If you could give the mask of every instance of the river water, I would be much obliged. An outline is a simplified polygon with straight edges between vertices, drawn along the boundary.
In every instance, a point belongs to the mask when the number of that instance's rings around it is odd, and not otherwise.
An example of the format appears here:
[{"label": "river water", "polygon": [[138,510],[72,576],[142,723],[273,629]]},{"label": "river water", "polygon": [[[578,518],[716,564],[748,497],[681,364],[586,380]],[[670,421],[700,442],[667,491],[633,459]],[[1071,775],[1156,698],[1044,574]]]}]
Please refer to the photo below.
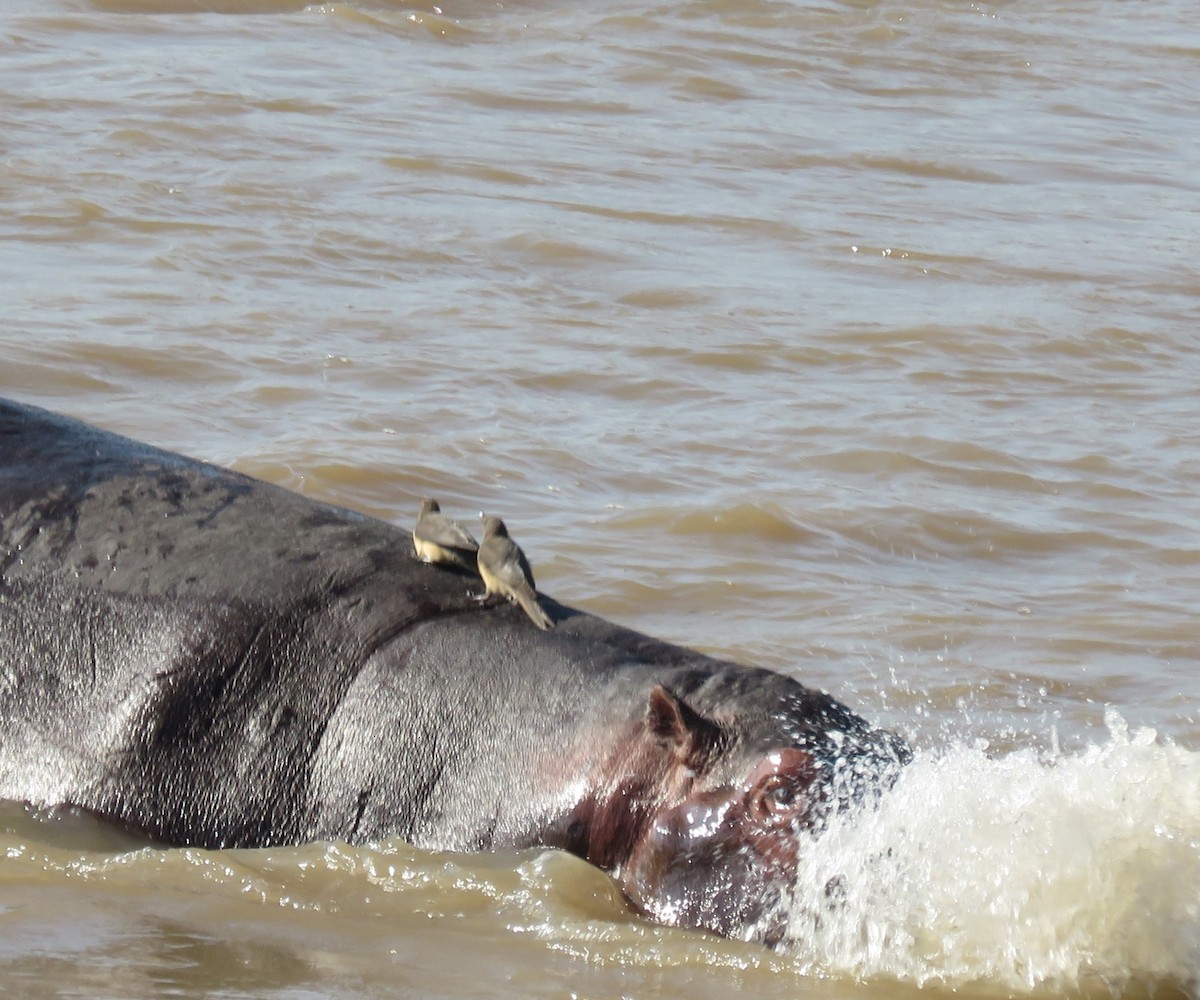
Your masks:
[{"label": "river water", "polygon": [[[1200,987],[1200,689],[1196,607],[1200,585],[1200,35],[1194,1],[692,0],[353,2],[306,6],[289,0],[12,0],[0,19],[0,392],[407,525],[425,494],[454,514],[502,513],[553,597],[667,639],[789,672],[911,738],[918,758],[880,809],[812,845],[797,884],[793,926],[802,944],[787,953],[646,925],[628,914],[605,876],[562,854],[438,856],[396,842],[216,853],[149,848],[78,816],[0,809],[0,990],[26,997],[830,998],[1194,995]],[[846,894],[836,911],[820,905],[831,876]]]}]

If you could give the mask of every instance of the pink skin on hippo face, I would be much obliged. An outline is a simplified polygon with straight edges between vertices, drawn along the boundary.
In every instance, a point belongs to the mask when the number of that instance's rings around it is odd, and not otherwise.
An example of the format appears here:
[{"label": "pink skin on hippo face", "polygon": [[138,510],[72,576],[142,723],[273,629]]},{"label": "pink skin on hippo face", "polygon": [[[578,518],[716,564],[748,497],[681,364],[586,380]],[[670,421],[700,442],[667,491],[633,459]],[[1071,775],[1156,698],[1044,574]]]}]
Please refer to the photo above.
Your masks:
[{"label": "pink skin on hippo face", "polygon": [[770,744],[788,740],[787,729],[731,719],[715,720],[701,715],[661,685],[651,692],[642,731],[641,773],[654,775],[640,787],[635,806],[618,824],[625,828],[624,846],[609,866],[632,906],[659,923],[709,930],[730,937],[776,945],[785,934],[789,892],[795,878],[798,854],[828,810],[837,767],[826,746],[815,740],[806,746]]},{"label": "pink skin on hippo face", "polygon": [[670,925],[704,928],[727,936],[776,943],[782,935],[786,892],[793,879],[803,834],[814,826],[822,797],[819,768],[811,753],[788,746],[771,751],[743,771],[742,779],[714,787],[696,779],[680,799],[657,810],[619,876],[623,890],[633,905],[656,921]]}]

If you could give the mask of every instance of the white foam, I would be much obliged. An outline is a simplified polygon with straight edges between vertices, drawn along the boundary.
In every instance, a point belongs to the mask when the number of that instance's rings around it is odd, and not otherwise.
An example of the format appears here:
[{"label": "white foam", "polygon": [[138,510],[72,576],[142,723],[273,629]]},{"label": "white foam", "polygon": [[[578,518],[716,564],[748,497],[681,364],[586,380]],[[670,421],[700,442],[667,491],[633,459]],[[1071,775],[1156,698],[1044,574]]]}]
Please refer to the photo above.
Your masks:
[{"label": "white foam", "polygon": [[1132,734],[1114,712],[1107,742],[1075,755],[1041,759],[1031,749],[992,759],[981,749],[958,746],[919,754],[873,814],[842,818],[803,855],[792,918],[796,958],[811,971],[862,978],[885,976],[922,984],[934,982],[955,986],[982,980],[1017,989],[1073,987],[1097,978],[1115,987],[1143,978],[1193,984],[1200,969],[1200,754],[1158,740],[1150,729]]}]

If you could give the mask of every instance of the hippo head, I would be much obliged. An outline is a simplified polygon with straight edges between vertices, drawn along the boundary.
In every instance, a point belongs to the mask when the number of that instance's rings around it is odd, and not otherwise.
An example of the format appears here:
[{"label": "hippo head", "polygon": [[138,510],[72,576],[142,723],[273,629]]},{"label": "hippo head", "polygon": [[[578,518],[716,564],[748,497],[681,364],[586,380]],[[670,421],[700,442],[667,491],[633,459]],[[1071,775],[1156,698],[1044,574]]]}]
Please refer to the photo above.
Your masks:
[{"label": "hippo head", "polygon": [[667,761],[659,794],[648,808],[628,856],[615,873],[627,898],[639,910],[659,923],[706,929],[726,936],[774,945],[785,938],[789,889],[794,883],[799,852],[832,812],[857,805],[887,784],[910,755],[904,743],[891,733],[874,728],[832,699],[782,678],[765,686],[781,689],[730,694],[696,691],[693,703],[714,706],[702,712],[664,687],[652,689],[644,725]]}]

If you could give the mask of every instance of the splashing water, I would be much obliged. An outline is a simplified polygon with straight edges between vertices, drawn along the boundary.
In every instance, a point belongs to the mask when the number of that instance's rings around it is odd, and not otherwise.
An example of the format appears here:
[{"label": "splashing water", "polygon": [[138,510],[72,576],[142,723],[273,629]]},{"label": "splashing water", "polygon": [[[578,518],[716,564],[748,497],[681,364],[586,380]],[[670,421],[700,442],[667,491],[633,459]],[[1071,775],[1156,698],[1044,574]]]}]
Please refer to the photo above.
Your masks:
[{"label": "splashing water", "polygon": [[1097,981],[1117,990],[1132,980],[1172,980],[1193,989],[1200,966],[1200,754],[1157,740],[1153,729],[1130,733],[1121,717],[1108,714],[1109,740],[1076,755],[1042,759],[1031,749],[992,760],[980,749],[960,746],[919,754],[873,813],[838,816],[802,857],[790,925],[797,959],[810,972],[866,978],[881,976],[953,986],[984,980],[1012,989],[1071,988]]}]

